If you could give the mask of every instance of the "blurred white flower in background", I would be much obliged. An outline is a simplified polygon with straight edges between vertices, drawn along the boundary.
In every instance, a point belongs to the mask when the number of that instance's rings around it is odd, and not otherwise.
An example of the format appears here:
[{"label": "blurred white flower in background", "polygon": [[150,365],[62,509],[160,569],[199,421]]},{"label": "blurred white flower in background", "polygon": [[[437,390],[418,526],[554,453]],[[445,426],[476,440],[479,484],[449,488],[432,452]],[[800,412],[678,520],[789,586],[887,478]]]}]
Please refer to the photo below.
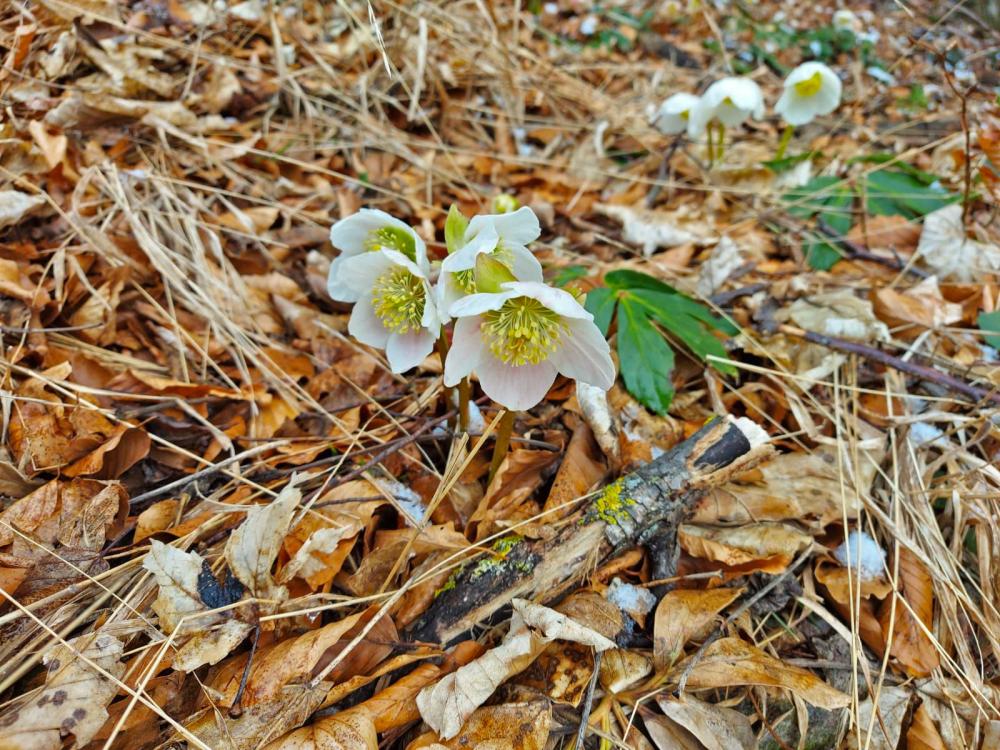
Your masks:
[{"label": "blurred white flower in background", "polygon": [[762,92],[758,84],[749,78],[741,77],[726,77],[713,83],[700,98],[698,105],[691,110],[688,123],[688,132],[693,138],[705,131],[710,122],[716,121],[727,127],[737,126],[751,117],[758,120],[764,117],[764,101]]},{"label": "blurred white flower in background", "polygon": [[697,106],[700,100],[698,96],[688,93],[681,92],[671,96],[664,101],[656,113],[654,124],[661,133],[668,134],[677,134],[687,131],[692,110]]},{"label": "blurred white flower in background", "polygon": [[855,33],[861,29],[861,22],[854,12],[848,9],[839,9],[833,14],[832,23],[833,27],[837,30],[844,31],[850,31]]},{"label": "blurred white flower in background", "polygon": [[828,114],[836,109],[840,105],[842,90],[842,84],[836,73],[823,63],[813,61],[801,64],[790,73],[784,83],[784,91],[775,106],[775,110],[789,125],[798,126],[811,122],[815,117]]}]

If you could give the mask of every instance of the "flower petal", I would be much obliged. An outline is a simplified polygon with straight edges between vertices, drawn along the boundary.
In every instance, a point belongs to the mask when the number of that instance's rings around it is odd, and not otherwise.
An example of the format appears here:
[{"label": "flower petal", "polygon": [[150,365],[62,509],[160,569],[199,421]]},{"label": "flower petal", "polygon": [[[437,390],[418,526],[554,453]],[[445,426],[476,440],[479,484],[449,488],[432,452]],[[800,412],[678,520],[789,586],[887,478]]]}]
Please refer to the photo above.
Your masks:
[{"label": "flower petal", "polygon": [[577,319],[592,320],[593,316],[568,292],[540,282],[519,282],[508,282],[503,285],[506,293],[514,297],[525,296],[536,300],[550,310],[564,317]]},{"label": "flower petal", "polygon": [[483,358],[476,370],[480,384],[486,394],[496,402],[511,410],[521,411],[531,408],[541,401],[553,383],[557,372],[555,367],[549,359],[538,364],[517,366],[508,365],[490,355]]},{"label": "flower petal", "polygon": [[493,227],[502,241],[513,244],[526,245],[539,237],[541,233],[540,225],[537,217],[530,207],[524,206],[516,211],[503,214],[481,215],[472,218],[466,230],[466,237],[471,238],[488,226]]},{"label": "flower petal", "polygon": [[356,299],[369,293],[379,277],[394,266],[393,261],[382,252],[370,252],[346,258],[339,264],[336,279],[337,283],[352,290]]},{"label": "flower petal", "polygon": [[424,310],[421,322],[422,326],[436,339],[440,331],[440,327],[442,323],[442,317],[437,305],[436,296],[434,290],[426,280],[424,283],[425,299]]},{"label": "flower petal", "polygon": [[478,367],[484,356],[489,354],[480,332],[482,317],[461,317],[456,321],[451,345],[446,359],[444,371],[444,384],[449,387],[456,385],[463,378],[469,376],[471,372]]},{"label": "flower petal", "polygon": [[408,225],[385,212],[375,209],[362,209],[355,213],[336,222],[331,228],[330,239],[332,245],[348,255],[360,254],[366,250],[365,244],[370,233],[386,226],[397,228],[415,236],[414,232]]},{"label": "flower petal", "polygon": [[344,261],[353,256],[343,254],[333,259],[331,263],[328,274],[327,287],[327,291],[331,299],[342,302],[356,302],[363,291],[355,289],[342,282],[339,278],[340,268]]},{"label": "flower petal", "polygon": [[386,329],[374,311],[369,297],[363,297],[354,306],[348,326],[348,332],[359,341],[370,346],[381,349],[385,347],[390,332]]},{"label": "flower petal", "polygon": [[385,348],[387,358],[393,373],[402,373],[418,365],[433,349],[436,337],[426,329],[403,334],[393,333],[389,335]]},{"label": "flower petal", "polygon": [[558,350],[551,355],[550,359],[561,374],[587,384],[607,390],[613,386],[615,379],[615,370],[607,341],[593,322],[581,320],[566,320],[568,329],[562,337]]},{"label": "flower petal", "polygon": [[543,282],[543,276],[542,266],[532,252],[523,246],[517,245],[508,245],[507,249],[512,258],[511,271],[518,281],[531,282]]},{"label": "flower petal", "polygon": [[476,258],[480,253],[494,251],[499,241],[499,237],[492,226],[487,226],[470,241],[461,248],[444,259],[442,263],[442,272],[453,273],[459,271],[475,268]]},{"label": "flower petal", "polygon": [[506,291],[499,293],[478,293],[468,295],[460,299],[447,310],[447,314],[452,318],[456,318],[479,315],[490,310],[497,310],[509,299],[521,295],[517,292]]}]

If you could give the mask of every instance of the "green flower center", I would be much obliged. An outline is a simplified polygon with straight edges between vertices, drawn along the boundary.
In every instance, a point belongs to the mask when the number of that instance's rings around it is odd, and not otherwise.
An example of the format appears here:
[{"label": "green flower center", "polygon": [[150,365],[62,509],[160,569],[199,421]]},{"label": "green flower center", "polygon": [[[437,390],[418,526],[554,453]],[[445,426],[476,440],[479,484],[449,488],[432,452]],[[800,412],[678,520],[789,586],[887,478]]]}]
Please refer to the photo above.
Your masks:
[{"label": "green flower center", "polygon": [[421,329],[426,300],[426,288],[422,280],[403,267],[397,265],[377,278],[373,287],[372,305],[376,314],[386,328],[395,333],[403,334]]},{"label": "green flower center", "polygon": [[475,268],[455,272],[453,275],[455,282],[462,291],[468,294],[476,292],[475,277]]},{"label": "green flower center", "polygon": [[566,327],[558,314],[550,310],[536,300],[528,297],[518,297],[505,302],[501,308],[484,314],[484,323],[481,329],[483,339],[495,357],[507,364],[518,366],[537,364],[545,360],[558,349],[561,336]]},{"label": "green flower center", "polygon": [[798,95],[805,98],[814,96],[819,92],[822,86],[822,79],[820,71],[816,71],[813,75],[808,78],[793,84],[795,90]]},{"label": "green flower center", "polygon": [[374,251],[386,248],[398,251],[412,261],[416,262],[416,246],[413,236],[404,230],[396,227],[386,226],[370,231],[364,242],[365,250]]}]

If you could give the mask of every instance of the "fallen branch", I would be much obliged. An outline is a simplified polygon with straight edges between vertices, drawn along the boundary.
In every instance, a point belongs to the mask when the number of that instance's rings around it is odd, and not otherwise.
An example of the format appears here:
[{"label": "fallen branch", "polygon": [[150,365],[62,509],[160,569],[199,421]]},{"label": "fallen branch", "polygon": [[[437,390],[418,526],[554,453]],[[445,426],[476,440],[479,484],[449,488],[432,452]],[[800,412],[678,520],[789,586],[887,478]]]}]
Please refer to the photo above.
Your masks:
[{"label": "fallen branch", "polygon": [[503,558],[490,565],[467,565],[439,594],[432,606],[407,634],[414,640],[449,643],[478,623],[487,620],[517,596],[550,602],[585,577],[601,560],[631,545],[641,544],[655,536],[659,546],[658,554],[667,556],[660,569],[674,570],[677,558],[676,529],[705,490],[717,486],[773,454],[766,433],[750,420],[729,417],[714,421],[654,461],[604,488],[591,503],[561,521],[560,529],[552,539],[506,541]]}]

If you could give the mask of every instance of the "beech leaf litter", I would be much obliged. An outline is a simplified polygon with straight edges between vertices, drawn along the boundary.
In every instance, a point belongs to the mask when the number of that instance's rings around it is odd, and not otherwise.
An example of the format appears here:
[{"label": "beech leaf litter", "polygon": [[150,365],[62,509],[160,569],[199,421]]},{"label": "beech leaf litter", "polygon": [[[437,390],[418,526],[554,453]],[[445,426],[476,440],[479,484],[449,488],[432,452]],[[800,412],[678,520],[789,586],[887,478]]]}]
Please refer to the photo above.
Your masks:
[{"label": "beech leaf litter", "polygon": [[0,750],[437,750],[525,748],[539,750],[996,750],[1000,745],[1000,21],[996,2],[594,1],[20,0],[0,9]]}]

